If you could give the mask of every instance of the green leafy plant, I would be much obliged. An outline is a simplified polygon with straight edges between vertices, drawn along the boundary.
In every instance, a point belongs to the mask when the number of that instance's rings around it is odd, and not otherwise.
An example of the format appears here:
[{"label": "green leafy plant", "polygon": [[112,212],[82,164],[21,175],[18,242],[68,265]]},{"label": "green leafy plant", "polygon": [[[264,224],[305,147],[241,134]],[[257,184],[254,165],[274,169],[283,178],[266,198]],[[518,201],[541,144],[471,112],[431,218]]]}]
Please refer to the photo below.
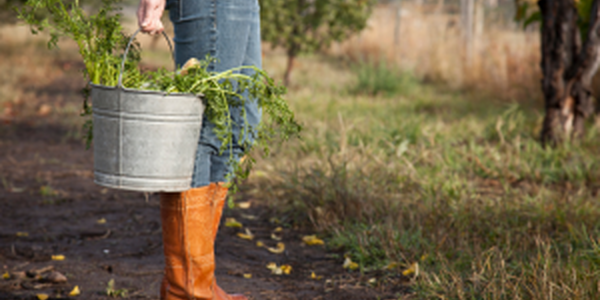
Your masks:
[{"label": "green leafy plant", "polygon": [[260,5],[266,9],[261,10],[261,31],[262,39],[270,43],[273,47],[280,46],[286,50],[288,57],[288,62],[284,82],[289,85],[290,76],[295,58],[302,53],[312,52],[327,46],[336,41],[342,41],[365,28],[367,20],[371,13],[373,6],[378,2],[373,0],[360,0],[356,1],[340,0],[290,0],[286,1],[276,0],[260,0]]},{"label": "green leafy plant", "polygon": [[107,284],[106,291],[106,295],[112,298],[119,298],[117,297],[127,298],[128,296],[128,290],[126,289],[115,289],[115,284],[114,279],[111,279]]},{"label": "green leafy plant", "polygon": [[[202,94],[206,107],[205,114],[208,120],[215,125],[215,133],[222,143],[221,151],[232,147],[233,131],[234,126],[239,126],[242,131],[241,135],[242,147],[247,152],[252,148],[247,137],[253,137],[267,155],[269,151],[268,144],[273,138],[278,137],[284,140],[299,134],[301,127],[294,119],[294,115],[283,98],[286,91],[285,87],[279,86],[263,71],[253,66],[246,66],[218,73],[208,71],[208,66],[215,61],[209,57],[192,65],[183,72],[170,72],[163,69],[157,71],[142,73],[138,67],[140,60],[140,48],[138,43],[134,42],[126,55],[122,82],[124,87],[143,90],[155,90],[170,93],[183,93]],[[90,83],[116,87],[121,69],[121,63],[130,37],[124,33],[120,23],[119,0],[104,0],[97,13],[89,14],[80,6],[79,1],[67,4],[61,0],[28,0],[23,8],[19,10],[19,17],[31,25],[33,34],[42,31],[50,32],[49,47],[56,47],[59,39],[65,37],[74,40],[77,44],[86,68],[84,74]],[[232,108],[239,107],[244,120],[246,120],[245,101],[256,101],[264,113],[264,120],[256,129],[248,124],[235,124],[231,118]],[[239,166],[231,150],[230,162],[243,178],[248,173],[255,159],[247,159],[244,167]],[[84,115],[91,115],[91,108],[87,100],[89,93],[89,87],[85,90]],[[243,68],[252,68],[254,75],[250,76],[238,73]],[[89,120],[84,126],[88,131],[88,141],[92,139],[91,132],[92,124]],[[41,12],[48,17],[38,18]],[[242,97],[247,94],[248,98]]]}]

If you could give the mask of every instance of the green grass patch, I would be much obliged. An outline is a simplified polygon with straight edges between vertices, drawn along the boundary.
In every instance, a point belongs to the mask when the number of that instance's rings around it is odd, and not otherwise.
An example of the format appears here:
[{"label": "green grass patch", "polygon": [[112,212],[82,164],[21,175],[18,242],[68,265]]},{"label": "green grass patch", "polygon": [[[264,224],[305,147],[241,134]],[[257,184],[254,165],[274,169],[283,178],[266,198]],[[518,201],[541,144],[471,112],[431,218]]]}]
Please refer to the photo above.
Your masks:
[{"label": "green grass patch", "polygon": [[355,94],[380,95],[391,96],[399,94],[410,94],[415,92],[419,87],[419,82],[415,76],[409,72],[400,70],[395,66],[388,64],[382,60],[378,62],[371,60],[367,60],[358,63],[351,68],[356,77],[356,83],[350,87],[350,91]]},{"label": "green grass patch", "polygon": [[[416,299],[595,299],[600,283],[600,203],[597,198],[600,191],[600,139],[597,128],[590,124],[586,136],[580,141],[553,149],[541,147],[538,139],[543,109],[443,91],[435,87],[415,84],[410,93],[371,92],[347,95],[326,87],[310,91],[294,89],[290,95],[293,109],[305,126],[302,140],[274,151],[275,156],[258,164],[262,175],[251,178],[249,185],[271,204],[283,219],[325,234],[328,247],[360,264],[361,272],[378,274],[382,268],[409,278]],[[419,272],[403,272],[416,263]]]}]

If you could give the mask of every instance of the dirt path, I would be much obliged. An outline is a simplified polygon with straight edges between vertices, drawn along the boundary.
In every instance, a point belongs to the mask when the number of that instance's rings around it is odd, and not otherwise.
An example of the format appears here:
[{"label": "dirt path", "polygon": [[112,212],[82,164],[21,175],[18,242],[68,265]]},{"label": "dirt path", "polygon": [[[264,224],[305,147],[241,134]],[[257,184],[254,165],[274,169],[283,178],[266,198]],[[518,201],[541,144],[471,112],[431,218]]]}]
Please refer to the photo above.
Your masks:
[{"label": "dirt path", "polygon": [[[114,293],[125,288],[129,297],[135,299],[157,299],[163,266],[161,231],[157,196],[106,189],[93,184],[92,151],[86,151],[82,142],[72,137],[74,128],[60,124],[60,117],[36,117],[35,113],[17,115],[10,110],[11,116],[0,120],[0,273],[11,276],[0,280],[0,299],[37,299],[37,294],[46,293],[53,299],[64,299],[76,285],[82,293],[76,299],[107,299],[107,283],[114,278]],[[322,246],[308,247],[301,243],[302,232],[286,228],[280,234],[287,248],[283,254],[274,254],[254,245],[258,239],[271,247],[278,243],[270,238],[272,231],[279,225],[270,223],[268,210],[256,200],[249,199],[253,204],[248,210],[227,210],[224,217],[236,217],[257,236],[253,242],[236,237],[240,229],[222,227],[217,240],[217,277],[224,290],[244,293],[253,299],[396,299],[388,286],[387,293],[374,288],[365,288],[367,280],[356,273],[351,274],[342,268],[342,258],[327,253]],[[31,101],[45,101],[51,105],[82,100],[77,94],[79,72],[75,70],[65,73],[45,86],[36,87],[34,82],[28,83],[35,89],[26,106],[38,110],[42,106]],[[291,275],[274,276],[266,266],[268,262],[292,265]],[[50,268],[67,276],[67,283],[48,283],[42,279],[50,273]],[[52,260],[54,255],[64,255],[65,260]],[[312,272],[324,278],[317,280],[310,278]],[[245,278],[243,274],[251,274],[252,278]],[[36,270],[46,271],[36,275]]]}]

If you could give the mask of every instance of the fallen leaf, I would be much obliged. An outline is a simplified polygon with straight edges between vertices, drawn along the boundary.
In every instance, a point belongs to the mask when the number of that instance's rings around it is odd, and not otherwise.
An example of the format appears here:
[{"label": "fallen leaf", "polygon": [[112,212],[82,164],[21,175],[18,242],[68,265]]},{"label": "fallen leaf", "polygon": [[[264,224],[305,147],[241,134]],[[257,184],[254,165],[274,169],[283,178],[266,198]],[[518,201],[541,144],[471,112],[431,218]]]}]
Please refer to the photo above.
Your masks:
[{"label": "fallen leaf", "polygon": [[248,273],[244,273],[243,276],[243,277],[247,279],[251,279],[252,278],[252,274]]},{"label": "fallen leaf", "polygon": [[55,271],[53,271],[48,274],[48,275],[44,277],[44,280],[49,282],[56,283],[62,283],[67,282],[67,277],[59,272]]},{"label": "fallen leaf", "polygon": [[10,276],[9,272],[5,272],[2,276],[2,278],[6,280],[10,279],[11,276]]},{"label": "fallen leaf", "polygon": [[279,275],[283,274],[282,273],[282,271],[280,267],[278,267],[276,263],[272,262],[271,262],[266,265],[267,269],[271,270],[272,274]]},{"label": "fallen leaf", "polygon": [[45,300],[49,298],[49,296],[47,294],[41,293],[36,295],[38,300]]},{"label": "fallen leaf", "polygon": [[276,248],[268,247],[267,248],[268,251],[275,254],[280,254],[284,252],[285,250],[285,244],[281,242],[279,244],[278,242]]},{"label": "fallen leaf", "polygon": [[398,263],[396,262],[391,262],[385,266],[384,269],[389,270],[390,270],[394,269],[398,267]]},{"label": "fallen leaf", "polygon": [[352,270],[356,270],[359,266],[357,263],[350,261],[352,260],[348,257],[347,256],[343,264],[343,268]]},{"label": "fallen leaf", "polygon": [[269,262],[266,267],[271,270],[272,274],[279,275],[285,274],[288,275],[291,273],[292,268],[291,266],[286,264],[286,265],[277,266],[277,264],[273,262]]},{"label": "fallen leaf", "polygon": [[264,243],[260,241],[257,241],[256,246],[259,247],[264,247]]},{"label": "fallen leaf", "polygon": [[16,235],[18,237],[27,237],[29,236],[28,232],[17,232]]},{"label": "fallen leaf", "polygon": [[278,241],[281,241],[282,238],[277,236],[276,234],[272,233],[271,235],[271,239]]},{"label": "fallen leaf", "polygon": [[249,209],[251,206],[251,202],[249,201],[247,201],[245,202],[236,203],[238,204],[236,206],[241,209]]},{"label": "fallen leaf", "polygon": [[80,295],[81,292],[78,286],[75,286],[71,292],[70,291],[69,296],[76,296]]},{"label": "fallen leaf", "polygon": [[235,228],[241,228],[243,227],[242,223],[238,222],[235,218],[227,218],[226,221],[225,225],[226,227]]},{"label": "fallen leaf", "polygon": [[55,261],[60,261],[65,260],[65,256],[63,255],[53,255],[52,254],[51,259]]},{"label": "fallen leaf", "polygon": [[376,278],[372,278],[368,280],[368,283],[372,285],[376,284],[376,280],[377,282]]},{"label": "fallen leaf", "polygon": [[324,241],[316,237],[316,235],[309,235],[303,237],[303,242],[310,246],[317,245],[324,245]]},{"label": "fallen leaf", "polygon": [[413,263],[408,267],[408,268],[401,272],[405,276],[409,276],[415,274],[415,276],[419,274],[418,273],[419,267],[417,262]]},{"label": "fallen leaf", "polygon": [[324,277],[320,275],[318,276],[314,273],[316,272],[311,272],[311,279],[318,280],[320,280]]},{"label": "fallen leaf", "polygon": [[257,218],[256,216],[252,215],[245,214],[241,214],[241,217],[248,220],[256,220]]},{"label": "fallen leaf", "polygon": [[253,240],[254,236],[251,231],[247,228],[245,229],[245,233],[237,233],[237,236],[243,239],[248,240]]},{"label": "fallen leaf", "polygon": [[276,228],[275,228],[274,232],[279,233],[277,232],[282,232],[283,230],[283,228],[282,227],[278,227]]},{"label": "fallen leaf", "polygon": [[105,224],[107,222],[105,218],[102,218],[97,220],[97,224]]},{"label": "fallen leaf", "polygon": [[286,264],[287,265],[282,265],[281,268],[284,274],[289,275],[291,273],[292,269],[292,267],[291,266]]}]

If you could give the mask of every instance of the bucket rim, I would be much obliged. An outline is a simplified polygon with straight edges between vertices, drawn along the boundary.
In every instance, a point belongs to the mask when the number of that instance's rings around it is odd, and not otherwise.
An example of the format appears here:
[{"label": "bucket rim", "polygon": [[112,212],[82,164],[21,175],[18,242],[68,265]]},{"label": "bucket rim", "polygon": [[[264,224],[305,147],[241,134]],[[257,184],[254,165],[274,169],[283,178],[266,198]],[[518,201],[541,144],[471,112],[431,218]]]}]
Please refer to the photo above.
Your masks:
[{"label": "bucket rim", "polygon": [[114,90],[121,91],[129,93],[148,94],[152,94],[164,96],[190,97],[193,97],[202,99],[205,96],[201,93],[197,94],[176,92],[170,93],[162,91],[148,90],[142,90],[116,86],[108,86],[97,84],[90,82],[90,86],[94,88],[102,89],[107,90]]}]

